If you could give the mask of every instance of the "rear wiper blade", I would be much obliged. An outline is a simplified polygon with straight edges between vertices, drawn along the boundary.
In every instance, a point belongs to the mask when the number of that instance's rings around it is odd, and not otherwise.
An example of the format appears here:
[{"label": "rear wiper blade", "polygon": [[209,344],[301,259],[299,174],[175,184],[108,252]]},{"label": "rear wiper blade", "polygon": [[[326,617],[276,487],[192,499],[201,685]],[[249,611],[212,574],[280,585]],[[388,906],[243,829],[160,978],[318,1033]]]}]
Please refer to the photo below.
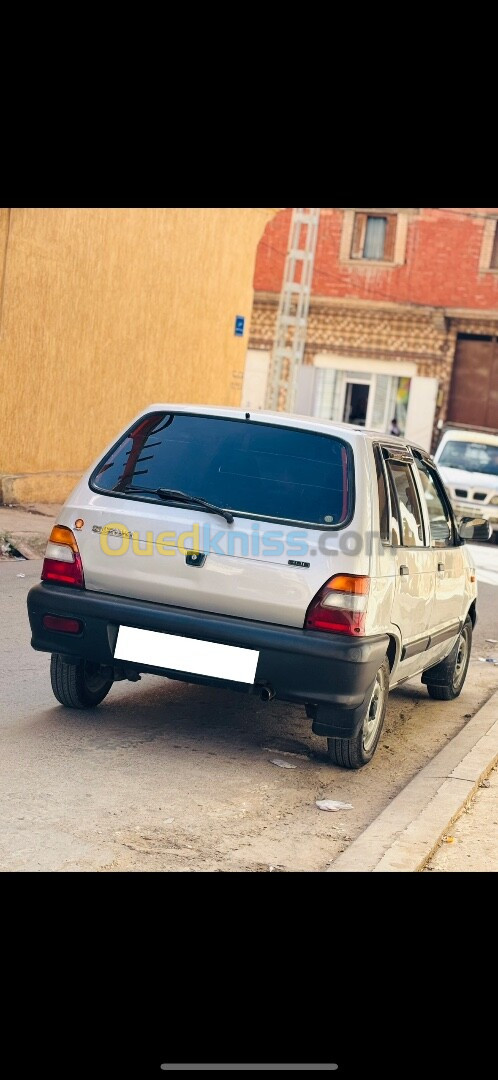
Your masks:
[{"label": "rear wiper blade", "polygon": [[184,502],[199,506],[207,511],[221,516],[226,520],[228,524],[232,524],[234,520],[233,514],[229,511],[222,508],[202,498],[184,492],[171,489],[162,488],[134,487],[130,485],[124,489],[124,493],[129,494],[151,494],[155,495],[164,501],[173,501]]}]

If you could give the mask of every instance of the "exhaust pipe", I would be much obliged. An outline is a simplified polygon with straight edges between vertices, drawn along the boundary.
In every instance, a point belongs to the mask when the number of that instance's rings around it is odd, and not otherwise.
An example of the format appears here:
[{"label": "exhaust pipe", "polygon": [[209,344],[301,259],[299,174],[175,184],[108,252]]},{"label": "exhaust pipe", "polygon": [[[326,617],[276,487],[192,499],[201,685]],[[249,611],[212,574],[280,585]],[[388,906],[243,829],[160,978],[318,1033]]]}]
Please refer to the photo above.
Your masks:
[{"label": "exhaust pipe", "polygon": [[261,692],[261,700],[266,703],[273,701],[276,696],[275,690],[271,687],[264,687]]}]

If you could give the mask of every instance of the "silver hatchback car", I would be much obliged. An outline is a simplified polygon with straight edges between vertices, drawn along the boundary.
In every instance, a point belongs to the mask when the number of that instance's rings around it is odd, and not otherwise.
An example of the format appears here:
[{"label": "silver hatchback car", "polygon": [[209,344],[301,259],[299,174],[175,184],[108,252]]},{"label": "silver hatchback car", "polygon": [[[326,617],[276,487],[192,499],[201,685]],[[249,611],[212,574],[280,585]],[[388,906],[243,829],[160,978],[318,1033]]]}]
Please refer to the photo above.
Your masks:
[{"label": "silver hatchback car", "polygon": [[354,770],[371,761],[381,733],[389,689],[420,673],[433,699],[448,700],[460,694],[467,673],[476,614],[476,574],[464,540],[489,535],[489,526],[479,518],[457,525],[436,466],[424,451],[392,436],[310,418],[207,407],[158,404],[139,414],[82,479],[65,505],[48,544],[41,583],[28,593],[33,648],[50,653],[54,696],[66,707],[82,709],[98,705],[117,680],[137,681],[143,671],[193,683],[203,683],[303,705],[316,733],[327,738],[331,762]]}]

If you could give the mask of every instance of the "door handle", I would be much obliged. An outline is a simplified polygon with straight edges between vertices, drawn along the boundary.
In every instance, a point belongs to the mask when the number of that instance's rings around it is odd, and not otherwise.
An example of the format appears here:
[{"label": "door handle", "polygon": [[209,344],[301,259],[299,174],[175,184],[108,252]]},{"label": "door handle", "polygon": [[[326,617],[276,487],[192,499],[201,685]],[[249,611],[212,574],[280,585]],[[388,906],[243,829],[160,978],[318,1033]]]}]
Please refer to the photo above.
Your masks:
[{"label": "door handle", "polygon": [[441,563],[438,563],[438,572],[444,572],[445,568],[445,564]]},{"label": "door handle", "polygon": [[409,572],[409,567],[405,565],[401,565],[403,566],[400,566],[400,575],[403,576],[409,576],[410,570]]}]

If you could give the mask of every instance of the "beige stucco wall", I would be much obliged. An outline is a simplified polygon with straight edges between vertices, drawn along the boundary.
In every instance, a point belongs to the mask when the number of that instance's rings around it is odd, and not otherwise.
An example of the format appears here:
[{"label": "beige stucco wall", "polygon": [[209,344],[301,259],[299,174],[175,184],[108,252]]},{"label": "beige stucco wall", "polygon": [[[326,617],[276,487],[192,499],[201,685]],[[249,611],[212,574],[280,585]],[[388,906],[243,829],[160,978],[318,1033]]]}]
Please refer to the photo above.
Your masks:
[{"label": "beige stucco wall", "polygon": [[[115,434],[141,408],[154,401],[239,405],[253,296],[252,289],[256,249],[265,225],[277,208],[16,208],[0,212],[0,474],[67,473],[84,469]],[[244,339],[234,337],[235,315],[245,315],[248,327]],[[46,483],[40,496],[47,498]]]}]

